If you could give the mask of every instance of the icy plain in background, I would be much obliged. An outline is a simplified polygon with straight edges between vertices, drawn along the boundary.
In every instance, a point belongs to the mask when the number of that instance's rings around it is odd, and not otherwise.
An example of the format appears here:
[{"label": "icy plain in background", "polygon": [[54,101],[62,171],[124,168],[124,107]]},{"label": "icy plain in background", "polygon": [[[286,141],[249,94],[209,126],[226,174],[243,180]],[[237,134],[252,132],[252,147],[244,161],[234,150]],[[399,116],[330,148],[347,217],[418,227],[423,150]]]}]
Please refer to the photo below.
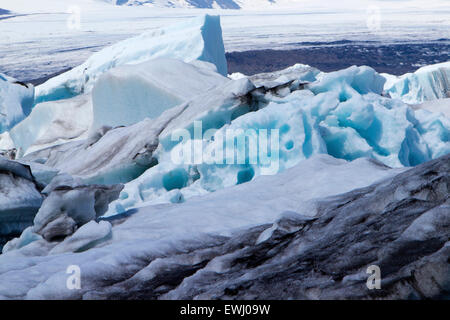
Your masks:
[{"label": "icy plain in background", "polygon": [[[325,42],[346,40],[357,41],[406,42],[446,40],[450,39],[450,5],[448,1],[338,1],[295,1],[289,10],[282,6],[241,10],[194,9],[170,9],[141,6],[134,7],[122,6],[118,7],[92,0],[77,1],[76,5],[81,9],[81,29],[69,28],[67,23],[71,16],[67,11],[73,4],[67,1],[46,0],[40,1],[12,0],[2,0],[0,7],[17,13],[0,16],[0,53],[0,70],[5,73],[26,80],[36,79],[82,63],[94,52],[119,41],[141,33],[206,13],[221,15],[224,42],[226,51],[238,51],[268,48],[297,48],[301,42]],[[373,8],[380,10],[380,29],[369,29],[367,25]]]}]

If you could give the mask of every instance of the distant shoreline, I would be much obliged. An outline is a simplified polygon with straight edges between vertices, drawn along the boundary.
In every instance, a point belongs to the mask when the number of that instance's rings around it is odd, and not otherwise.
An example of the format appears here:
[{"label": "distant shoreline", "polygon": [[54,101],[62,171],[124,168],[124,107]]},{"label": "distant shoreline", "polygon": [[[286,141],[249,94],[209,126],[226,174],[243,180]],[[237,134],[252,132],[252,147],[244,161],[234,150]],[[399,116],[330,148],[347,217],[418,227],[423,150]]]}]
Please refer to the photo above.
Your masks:
[{"label": "distant shoreline", "polygon": [[36,86],[39,85],[45,82],[51,78],[55,77],[72,69],[73,68],[66,68],[62,70],[55,73],[50,74],[36,79],[26,80],[22,82],[34,84],[32,85]]},{"label": "distant shoreline", "polygon": [[297,63],[306,64],[325,72],[330,72],[346,68],[352,65],[368,65],[380,73],[387,73],[395,75],[401,75],[409,72],[413,72],[422,66],[449,61],[450,45],[448,41],[442,43],[436,42],[427,43],[372,45],[350,44],[329,46],[311,46],[286,50],[255,50],[239,52],[228,52],[226,55],[228,63],[228,73],[240,72],[247,75],[251,75],[264,72],[271,72],[289,67]]},{"label": "distant shoreline", "polygon": [[[298,63],[306,64],[325,72],[329,72],[343,69],[353,65],[368,65],[380,73],[387,73],[395,75],[401,75],[409,72],[413,72],[422,66],[448,61],[450,50],[450,42],[444,40],[442,43],[436,42],[425,43],[373,45],[374,44],[334,43],[326,45],[318,43],[295,49],[278,50],[264,49],[230,52],[226,53],[229,74],[239,72],[247,75],[280,70]],[[70,66],[60,71],[34,79],[17,79],[35,85],[43,84],[47,80],[71,69]]]}]

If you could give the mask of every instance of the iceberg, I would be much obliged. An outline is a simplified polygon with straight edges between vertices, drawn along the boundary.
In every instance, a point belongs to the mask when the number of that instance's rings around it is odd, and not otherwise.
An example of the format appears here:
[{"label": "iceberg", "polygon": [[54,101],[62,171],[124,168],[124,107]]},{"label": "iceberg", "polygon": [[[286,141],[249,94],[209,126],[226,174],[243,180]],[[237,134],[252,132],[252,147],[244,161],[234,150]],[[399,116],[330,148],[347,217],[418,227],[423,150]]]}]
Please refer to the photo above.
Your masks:
[{"label": "iceberg", "polygon": [[168,110],[155,120],[145,119],[134,125],[112,129],[104,128],[102,132],[96,131],[89,139],[73,143],[69,143],[35,152],[25,156],[22,160],[33,161],[42,161],[48,165],[62,172],[79,177],[90,183],[99,183],[103,184],[124,183],[136,178],[157,162],[152,153],[158,145],[158,136],[168,123],[183,110],[184,105]]},{"label": "iceberg", "polygon": [[[224,84],[211,89],[210,93],[201,95],[195,98],[190,102],[186,102],[168,109],[154,119],[147,118],[133,125],[114,128],[104,126],[92,132],[86,140],[73,141],[28,153],[22,160],[29,162],[39,162],[71,175],[79,177],[90,183],[102,183],[107,184],[128,182],[135,179],[148,169],[156,164],[158,160],[152,155],[159,144],[159,137],[162,133],[191,124],[199,115],[216,112],[222,115],[225,122],[241,113],[240,109],[249,109],[241,101],[250,90],[255,88],[248,80],[232,82],[218,75],[213,76]],[[209,110],[214,107],[221,108],[223,110]]]},{"label": "iceberg", "polygon": [[12,78],[0,73],[0,134],[10,129],[29,115],[33,106],[34,98],[34,89],[33,85],[20,82]]},{"label": "iceberg", "polygon": [[145,118],[155,119],[166,110],[191,99],[196,96],[228,81],[229,79],[218,74],[215,66],[207,62],[195,61],[189,64],[179,60],[162,58],[135,65],[128,65],[115,68],[100,77],[96,83],[92,92],[93,110],[93,121],[92,130],[96,130],[104,126],[116,127],[134,124]]},{"label": "iceberg", "polygon": [[201,61],[194,61],[189,64],[179,60],[164,58],[158,58],[154,60],[135,65],[128,65],[115,68],[101,76],[95,85],[92,94],[83,94],[68,99],[39,103],[33,109],[30,115],[9,132],[9,136],[18,152],[19,157],[33,152],[65,143],[70,141],[85,140],[92,136],[103,127],[114,127],[133,124],[145,118],[153,119],[161,114],[165,110],[180,104],[207,90],[230,80],[217,73],[216,65]]},{"label": "iceberg", "polygon": [[[192,64],[164,59],[118,69],[117,73],[127,79],[138,78],[147,89],[134,92],[135,85],[127,85],[127,81],[117,82],[121,85],[113,90],[99,89],[100,100],[94,100],[94,109],[98,106],[105,115],[86,138],[38,150],[27,154],[23,161],[37,161],[60,172],[82,179],[86,183],[107,184],[124,183],[125,187],[118,199],[112,202],[106,215],[116,215],[135,208],[157,203],[180,203],[195,197],[250,181],[272,169],[281,172],[317,154],[327,154],[350,161],[363,157],[375,159],[391,167],[413,166],[449,153],[450,145],[448,138],[450,124],[448,119],[432,112],[412,108],[401,101],[382,96],[385,79],[371,68],[354,66],[337,72],[323,73],[309,66],[299,65],[271,74],[262,74],[231,81],[217,74],[202,61]],[[209,151],[230,131],[239,133],[233,138],[237,143],[253,138],[247,134],[263,131],[277,133],[279,147],[273,155],[275,167],[269,168],[260,161],[253,162],[249,154],[245,154],[242,163],[228,165],[216,161]],[[184,102],[152,107],[152,99],[158,101],[168,96],[184,96],[180,93],[178,75],[167,76],[166,92],[160,82],[152,81],[167,70],[185,68],[193,87],[204,81],[208,81],[206,93],[197,88]],[[199,142],[194,136],[197,123],[201,123],[201,134],[214,130],[211,137],[201,136],[201,150],[203,161],[199,162],[175,162],[173,157]],[[129,92],[128,97],[116,105],[114,99],[108,103],[108,91]],[[95,88],[111,81],[112,70],[100,78]],[[190,139],[173,139],[180,128],[189,133]],[[240,150],[223,144],[224,155],[230,152],[239,157]],[[141,98],[152,88],[158,88],[149,99]],[[128,111],[137,104],[138,116]],[[135,95],[141,102],[132,102]],[[146,75],[147,70],[159,70]]]},{"label": "iceberg", "polygon": [[147,32],[136,37],[119,42],[94,54],[83,64],[65,73],[50,79],[43,84],[36,87],[36,103],[70,98],[81,93],[89,93],[100,76],[110,69],[127,64],[136,64],[157,58],[172,58],[188,62],[199,60],[212,63],[216,66],[219,73],[225,76],[227,75],[227,65],[226,61],[219,16],[204,15],[173,26]]},{"label": "iceberg", "polygon": [[[113,215],[153,203],[186,201],[191,198],[246,182],[264,174],[265,166],[259,161],[252,163],[250,155],[246,154],[243,163],[227,165],[210,161],[209,154],[214,142],[225,136],[227,131],[240,132],[235,141],[249,139],[247,132],[262,130],[279,133],[279,149],[275,158],[278,171],[283,171],[317,154],[327,154],[350,161],[363,157],[373,158],[391,167],[414,166],[450,152],[448,137],[450,130],[449,120],[436,114],[412,109],[401,101],[381,96],[385,79],[369,67],[351,67],[337,72],[316,74],[317,80],[304,85],[311,77],[310,70],[306,67],[295,85],[286,74],[284,86],[281,80],[274,83],[269,79],[258,88],[247,78],[232,81],[192,100],[186,109],[168,123],[159,136],[159,145],[151,154],[158,162],[136,179],[127,183],[119,198],[111,204],[107,215]],[[188,130],[193,137],[196,121],[202,124],[201,130],[218,129],[212,137],[204,139],[202,144],[203,162],[175,163],[173,155],[181,153],[196,142],[192,140],[182,141],[174,140],[172,134],[181,128]],[[229,145],[224,146],[224,155]],[[240,153],[234,149],[230,152]]]},{"label": "iceberg", "polygon": [[[295,85],[297,81],[298,84],[303,83],[314,82],[316,78],[320,73],[320,71],[307,65],[297,63],[294,65],[285,69],[273,72],[266,73],[262,73],[258,74],[248,77],[256,87],[264,87],[266,90],[275,88],[280,86]],[[229,76],[231,79],[236,80],[247,77],[240,73],[236,73]]]},{"label": "iceberg", "polygon": [[387,80],[384,90],[393,98],[400,99],[406,103],[411,104],[420,104],[427,101],[441,99],[450,98],[450,62],[441,63],[422,67],[413,73],[409,73],[398,77],[387,74],[384,74]]},{"label": "iceberg", "polygon": [[40,103],[35,106],[28,117],[10,130],[9,135],[16,149],[18,149],[18,156],[22,156],[31,152],[78,139],[86,139],[92,123],[93,116],[91,95],[81,95],[70,99]]}]

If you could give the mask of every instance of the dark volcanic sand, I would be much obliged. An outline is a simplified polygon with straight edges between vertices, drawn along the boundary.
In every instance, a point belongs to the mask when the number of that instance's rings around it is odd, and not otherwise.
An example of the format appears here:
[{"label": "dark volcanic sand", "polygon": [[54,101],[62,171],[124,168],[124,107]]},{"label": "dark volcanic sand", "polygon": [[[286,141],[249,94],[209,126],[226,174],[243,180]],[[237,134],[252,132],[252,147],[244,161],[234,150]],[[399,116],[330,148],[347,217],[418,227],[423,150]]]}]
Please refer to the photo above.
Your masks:
[{"label": "dark volcanic sand", "polygon": [[387,45],[371,44],[355,44],[351,42],[341,45],[329,45],[311,46],[290,50],[261,50],[227,53],[228,73],[240,72],[247,75],[280,70],[298,63],[306,64],[327,72],[339,70],[354,65],[367,65],[373,67],[377,72],[398,75],[417,70],[420,66],[449,61],[450,43],[447,39],[431,43],[411,44],[391,44]]}]

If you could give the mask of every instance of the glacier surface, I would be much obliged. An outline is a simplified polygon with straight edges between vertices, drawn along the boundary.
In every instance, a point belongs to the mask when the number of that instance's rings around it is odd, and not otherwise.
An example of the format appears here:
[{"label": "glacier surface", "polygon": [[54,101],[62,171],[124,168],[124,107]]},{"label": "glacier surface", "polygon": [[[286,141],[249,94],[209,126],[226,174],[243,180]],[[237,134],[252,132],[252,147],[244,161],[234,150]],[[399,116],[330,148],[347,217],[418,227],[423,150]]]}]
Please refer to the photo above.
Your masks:
[{"label": "glacier surface", "polygon": [[[441,114],[421,108],[411,107],[400,100],[384,96],[385,78],[369,67],[354,67],[331,73],[322,73],[316,69],[299,64],[278,72],[228,80],[206,67],[204,62],[189,64],[167,60],[155,60],[141,65],[121,67],[104,75],[96,86],[111,82],[110,73],[115,73],[128,80],[138,78],[138,88],[142,84],[147,90],[137,90],[134,84],[124,80],[113,90],[121,93],[117,99],[121,103],[108,102],[108,89],[98,89],[99,100],[94,99],[94,111],[97,106],[103,115],[90,134],[28,153],[23,160],[40,162],[59,171],[81,178],[87,183],[126,183],[119,198],[110,205],[107,215],[116,215],[131,209],[157,203],[179,203],[200,195],[250,181],[268,170],[283,171],[316,154],[327,154],[350,161],[363,157],[373,158],[391,167],[413,166],[437,158],[450,152],[450,120]],[[272,158],[277,165],[271,169],[259,161],[253,164],[249,154],[245,154],[243,164],[225,165],[226,159],[218,162],[210,153],[226,134],[228,129],[239,133],[234,138],[237,143],[256,136],[260,130],[277,133],[279,148]],[[174,139],[173,135],[182,128],[194,136],[196,123],[201,123],[201,135],[216,129],[209,137],[202,136],[202,163],[185,162],[175,163],[174,155],[181,154],[197,143],[194,139]],[[183,103],[177,74],[172,77],[165,74],[165,70],[184,70],[182,74],[189,74],[194,88]],[[152,102],[163,100],[168,96],[180,98],[177,102],[161,106]],[[156,68],[166,79],[163,87],[160,81],[154,81]],[[207,81],[206,91],[201,92],[201,81]],[[67,100],[68,106],[82,96]],[[237,156],[244,150],[229,150]],[[228,152],[228,145],[223,144],[224,155]],[[27,128],[26,120],[17,127]],[[138,109],[139,117],[129,111]],[[165,66],[162,71],[156,66]],[[139,118],[150,117],[138,122]]]},{"label": "glacier surface", "polygon": [[[417,77],[414,88],[397,97],[388,90],[396,79],[378,74],[371,67],[355,66],[335,72],[325,73],[306,65],[298,64],[279,72],[224,78],[223,47],[218,18],[206,16],[180,26],[158,30],[115,45],[95,55],[83,65],[38,87],[38,103],[27,118],[2,136],[2,145],[11,145],[9,138],[19,150],[17,162],[0,157],[0,227],[0,233],[21,235],[6,244],[0,257],[0,298],[63,299],[108,297],[110,287],[160,276],[175,265],[198,265],[210,261],[205,269],[217,274],[229,268],[218,252],[223,242],[239,239],[237,252],[250,241],[250,247],[272,243],[288,220],[297,229],[317,220],[327,228],[364,225],[364,231],[372,230],[365,225],[387,216],[391,221],[424,212],[433,204],[436,210],[426,213],[398,238],[402,241],[412,235],[429,239],[430,230],[446,219],[448,156],[450,152],[450,122],[441,98],[438,106],[408,104],[409,92],[415,92],[414,99],[439,99],[440,95],[423,94],[445,86],[447,74],[438,66],[424,67],[426,76]],[[82,290],[68,290],[67,285],[67,267],[75,264],[82,269]],[[246,152],[246,148],[258,141],[265,132],[268,141],[267,154]],[[335,215],[338,221],[320,216],[324,209],[334,211],[333,204],[347,212]],[[362,247],[360,242],[345,244],[356,252]],[[390,230],[372,231],[384,240]],[[169,297],[185,292],[182,284]],[[235,235],[246,233],[252,236],[245,241]],[[305,247],[294,242],[296,254]],[[417,170],[405,168],[428,162]],[[174,160],[182,154],[184,162]],[[354,239],[352,233],[346,233],[346,238]],[[235,134],[224,140],[230,131]],[[329,243],[315,243],[329,247]]]},{"label": "glacier surface", "polygon": [[226,61],[219,16],[205,15],[168,27],[150,31],[133,38],[122,41],[93,54],[85,63],[65,73],[50,79],[36,88],[36,103],[69,98],[82,93],[89,93],[92,89],[95,82],[103,73],[115,67],[127,64],[135,64],[162,57],[179,59],[187,62],[198,60],[209,62],[215,64],[219,73],[223,75],[227,75],[227,65]]},{"label": "glacier surface", "polygon": [[4,137],[6,147],[9,137],[12,142],[8,146],[18,148],[18,155],[22,156],[35,151],[72,141],[90,139],[103,129],[132,124],[146,118],[155,118],[167,109],[182,103],[205,91],[213,88],[218,85],[225,83],[228,79],[218,74],[215,65],[206,62],[195,60],[188,64],[179,60],[163,58],[156,58],[155,60],[133,65],[128,65],[115,68],[101,76],[95,84],[92,94],[83,94],[67,99],[38,103],[33,109],[30,115],[10,131],[8,137]]},{"label": "glacier surface", "polygon": [[[339,194],[357,187],[362,187],[384,178],[388,179],[405,169],[391,169],[375,161],[364,159],[349,162],[324,155],[317,155],[278,175],[259,177],[251,182],[192,199],[184,204],[162,204],[139,209],[122,223],[112,222],[111,236],[108,240],[108,224],[98,225],[91,222],[78,229],[73,235],[62,242],[49,242],[27,231],[22,240],[31,241],[27,245],[10,250],[0,256],[0,298],[58,299],[79,298],[96,289],[98,275],[104,275],[108,278],[117,276],[122,277],[126,271],[136,270],[142,261],[193,250],[206,244],[213,245],[220,238],[227,237],[245,228],[266,223],[272,223],[285,211],[294,211],[313,216],[315,211],[315,198]],[[67,266],[77,264],[83,271],[84,283],[81,290],[68,290],[66,286]],[[99,238],[103,239],[98,247],[81,249],[85,243],[95,242]],[[86,234],[86,228],[94,232]],[[245,194],[244,198],[235,196]]]},{"label": "glacier surface", "polygon": [[[127,183],[119,199],[111,204],[108,214],[113,215],[133,208],[159,202],[182,202],[193,196],[200,195],[245,182],[265,173],[266,168],[261,161],[251,163],[250,155],[246,153],[244,164],[225,165],[225,159],[218,163],[211,156],[211,148],[215,148],[216,142],[226,135],[226,130],[242,131],[235,137],[236,141],[248,139],[257,130],[276,130],[279,134],[279,148],[276,160],[278,171],[282,171],[316,154],[327,153],[335,157],[351,161],[363,157],[373,158],[391,167],[413,166],[449,153],[450,149],[449,135],[450,121],[444,116],[424,110],[414,110],[401,101],[381,96],[385,79],[369,67],[352,67],[341,71],[325,74],[305,66],[299,66],[295,69],[287,69],[284,76],[268,77],[258,76],[254,80],[258,87],[252,83],[252,77],[232,81],[192,100],[180,114],[170,121],[159,137],[159,145],[151,154],[158,162],[136,179]],[[195,140],[173,141],[172,134],[182,127],[193,134],[196,121],[201,122],[203,131],[218,129],[211,137],[205,137],[203,143],[203,162],[175,164],[172,157],[195,144]],[[288,75],[293,72],[297,75],[293,81]],[[223,145],[226,154],[228,145]],[[240,150],[231,150],[237,155]]]}]

